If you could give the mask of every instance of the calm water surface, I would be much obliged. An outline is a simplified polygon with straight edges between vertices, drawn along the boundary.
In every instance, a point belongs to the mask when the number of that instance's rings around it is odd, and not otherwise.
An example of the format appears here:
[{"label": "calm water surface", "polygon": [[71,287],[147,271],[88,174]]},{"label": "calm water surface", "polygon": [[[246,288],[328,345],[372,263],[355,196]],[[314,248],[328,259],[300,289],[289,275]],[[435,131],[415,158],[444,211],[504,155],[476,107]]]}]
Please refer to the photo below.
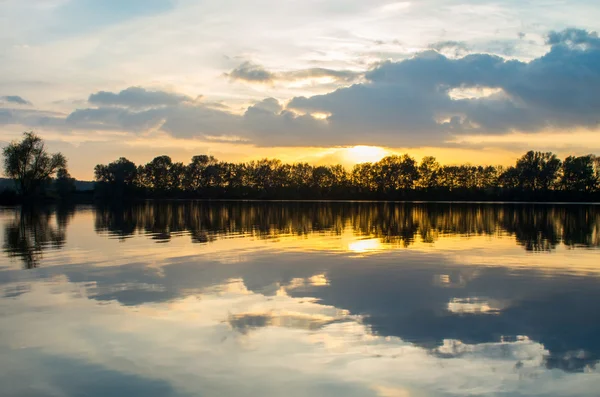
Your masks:
[{"label": "calm water surface", "polygon": [[26,210],[17,208],[0,208],[0,233],[3,250],[0,257],[0,396],[289,396],[599,396],[600,383],[600,206],[341,203],[148,203],[130,207],[75,207]]}]

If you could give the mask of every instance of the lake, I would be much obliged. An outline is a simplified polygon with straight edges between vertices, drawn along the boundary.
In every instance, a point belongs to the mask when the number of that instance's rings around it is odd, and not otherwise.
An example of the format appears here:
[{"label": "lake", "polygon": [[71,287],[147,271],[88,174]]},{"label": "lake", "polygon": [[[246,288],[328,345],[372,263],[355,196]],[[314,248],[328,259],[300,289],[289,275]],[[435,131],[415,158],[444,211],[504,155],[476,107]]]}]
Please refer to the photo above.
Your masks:
[{"label": "lake", "polygon": [[0,256],[0,396],[27,396],[380,396],[384,397],[433,396],[599,396],[600,386],[600,207],[591,205],[495,204],[444,204],[289,202],[151,202],[132,206],[87,206],[0,210],[0,231],[3,250]]}]

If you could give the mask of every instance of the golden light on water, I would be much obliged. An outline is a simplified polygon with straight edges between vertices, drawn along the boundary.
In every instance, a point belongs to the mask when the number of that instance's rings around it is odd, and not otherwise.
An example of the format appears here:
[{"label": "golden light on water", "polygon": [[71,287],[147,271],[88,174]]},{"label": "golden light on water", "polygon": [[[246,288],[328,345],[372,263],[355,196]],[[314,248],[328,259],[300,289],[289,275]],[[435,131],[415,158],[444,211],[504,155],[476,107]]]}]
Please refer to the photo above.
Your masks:
[{"label": "golden light on water", "polygon": [[384,250],[384,248],[382,244],[381,239],[377,238],[373,238],[369,239],[363,239],[351,242],[348,245],[348,251],[355,253],[365,253]]}]

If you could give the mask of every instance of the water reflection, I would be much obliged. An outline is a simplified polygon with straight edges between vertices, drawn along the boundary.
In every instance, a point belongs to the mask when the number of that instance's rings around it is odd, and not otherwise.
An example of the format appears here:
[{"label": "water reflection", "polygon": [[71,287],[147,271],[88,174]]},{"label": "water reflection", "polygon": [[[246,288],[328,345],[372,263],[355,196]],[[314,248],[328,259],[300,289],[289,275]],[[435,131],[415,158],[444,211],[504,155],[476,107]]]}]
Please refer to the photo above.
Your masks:
[{"label": "water reflection", "polygon": [[434,242],[444,236],[453,235],[463,236],[508,234],[515,237],[518,244],[531,251],[546,251],[554,249],[561,242],[570,247],[600,247],[600,208],[594,206],[562,205],[496,205],[474,204],[405,204],[383,203],[253,203],[249,202],[217,203],[188,202],[184,203],[152,203],[124,208],[99,207],[96,212],[96,228],[99,232],[108,231],[111,235],[126,238],[138,233],[150,234],[158,241],[169,240],[173,234],[189,232],[193,242],[209,242],[222,235],[243,234],[263,238],[271,238],[282,234],[299,236],[320,232],[340,234],[349,224],[355,234],[377,238],[386,243],[409,246],[418,238],[425,242]]},{"label": "water reflection", "polygon": [[595,396],[600,379],[600,319],[600,267],[597,263],[599,211],[595,206],[554,206],[358,203],[240,203],[169,202],[122,207],[0,211],[0,223],[6,255],[0,258],[0,358],[0,384],[7,385],[2,395],[71,396],[134,395],[361,396],[572,395]]},{"label": "water reflection", "polygon": [[43,251],[47,249],[61,249],[67,240],[65,231],[69,221],[74,212],[74,207],[60,207],[56,208],[46,207],[25,207],[15,211],[12,220],[4,222],[4,241],[3,248],[9,257],[17,257],[22,259],[25,268],[33,268],[38,267]]},{"label": "water reflection", "polygon": [[[349,243],[348,250],[358,253],[376,251],[384,247],[408,247],[417,242],[434,243],[446,237],[492,236],[505,235],[514,237],[517,244],[529,251],[552,251],[560,244],[573,248],[600,248],[600,207],[587,205],[496,205],[474,204],[405,204],[383,203],[286,203],[232,202],[225,203],[181,202],[149,202],[144,204],[122,207],[95,207],[95,230],[99,233],[125,240],[137,234],[146,234],[159,243],[169,242],[173,236],[189,235],[193,243],[209,243],[221,238],[236,236],[249,236],[261,239],[276,239],[281,236],[308,236],[314,234],[340,235],[348,230],[362,239]],[[13,219],[4,223],[4,250],[9,256],[21,258],[26,268],[37,267],[43,250],[61,248],[65,241],[65,229],[74,212],[74,207],[42,208],[24,208],[14,212]]]}]

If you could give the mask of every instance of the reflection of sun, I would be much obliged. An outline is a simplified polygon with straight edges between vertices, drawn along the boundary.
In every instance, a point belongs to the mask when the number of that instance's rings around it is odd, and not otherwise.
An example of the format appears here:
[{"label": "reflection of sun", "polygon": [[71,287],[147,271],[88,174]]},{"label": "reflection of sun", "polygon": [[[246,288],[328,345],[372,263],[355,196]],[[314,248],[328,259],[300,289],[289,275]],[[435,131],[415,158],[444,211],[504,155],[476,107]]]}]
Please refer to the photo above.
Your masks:
[{"label": "reflection of sun", "polygon": [[382,249],[382,245],[380,239],[376,238],[370,239],[364,239],[352,242],[348,244],[348,251],[356,253],[365,253],[370,252],[377,251]]},{"label": "reflection of sun", "polygon": [[349,160],[355,163],[372,162],[376,162],[382,159],[386,155],[386,151],[380,147],[359,145],[349,148],[345,149],[346,153],[345,154]]}]

